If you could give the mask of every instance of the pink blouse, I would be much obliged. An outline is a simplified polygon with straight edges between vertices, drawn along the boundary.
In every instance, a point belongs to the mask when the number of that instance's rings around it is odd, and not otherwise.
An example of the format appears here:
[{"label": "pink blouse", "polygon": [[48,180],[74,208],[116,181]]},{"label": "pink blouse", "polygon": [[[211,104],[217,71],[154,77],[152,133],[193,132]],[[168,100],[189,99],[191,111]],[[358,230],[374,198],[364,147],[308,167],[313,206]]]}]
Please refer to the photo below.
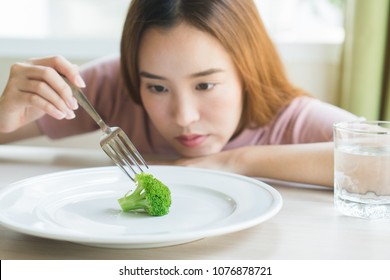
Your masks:
[{"label": "pink blouse", "polygon": [[[132,101],[126,89],[120,73],[119,57],[107,57],[84,65],[81,70],[81,74],[87,85],[84,92],[103,119],[108,125],[121,127],[127,134],[137,148],[142,153],[175,154],[175,152],[154,127],[144,109]],[[247,129],[233,139],[225,146],[224,150],[250,145],[291,144],[331,141],[333,136],[333,126],[335,122],[359,119],[355,115],[332,105],[311,97],[298,97],[279,113],[273,121],[265,126],[254,129]],[[81,107],[76,112],[76,118],[72,120],[57,120],[47,115],[38,120],[38,125],[43,133],[54,139],[94,131],[98,129],[97,125]]]}]

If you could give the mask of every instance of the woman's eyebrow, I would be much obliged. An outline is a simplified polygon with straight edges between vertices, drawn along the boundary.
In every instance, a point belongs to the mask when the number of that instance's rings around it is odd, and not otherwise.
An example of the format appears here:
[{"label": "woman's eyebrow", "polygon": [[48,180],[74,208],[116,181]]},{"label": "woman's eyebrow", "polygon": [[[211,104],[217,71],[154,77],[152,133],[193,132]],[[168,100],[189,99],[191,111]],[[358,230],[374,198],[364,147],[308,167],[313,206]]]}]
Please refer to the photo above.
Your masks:
[{"label": "woman's eyebrow", "polygon": [[164,77],[160,76],[150,73],[143,71],[142,71],[138,74],[142,77],[148,78],[151,79],[166,80],[168,80]]},{"label": "woman's eyebrow", "polygon": [[[194,78],[199,77],[207,76],[215,73],[224,72],[224,70],[222,69],[216,68],[212,68],[203,71],[191,74],[190,77]],[[163,80],[167,80],[168,79],[164,77],[144,71],[142,71],[138,74],[142,77],[143,77],[151,79]]]},{"label": "woman's eyebrow", "polygon": [[207,69],[207,70],[195,73],[190,75],[192,77],[198,77],[207,76],[215,73],[224,72],[224,70],[223,69],[215,68],[210,68],[212,69]]}]

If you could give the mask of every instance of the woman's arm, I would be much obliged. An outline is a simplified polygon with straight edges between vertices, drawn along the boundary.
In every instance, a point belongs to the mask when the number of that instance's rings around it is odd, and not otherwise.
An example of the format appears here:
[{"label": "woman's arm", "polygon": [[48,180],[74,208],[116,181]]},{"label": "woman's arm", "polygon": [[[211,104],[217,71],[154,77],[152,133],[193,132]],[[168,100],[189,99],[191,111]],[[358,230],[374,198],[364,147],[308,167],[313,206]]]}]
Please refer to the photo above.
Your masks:
[{"label": "woman's arm", "polygon": [[42,135],[42,134],[37,125],[34,121],[22,127],[15,131],[8,133],[0,133],[0,144],[10,143],[16,141],[25,139],[35,137]]},{"label": "woman's arm", "polygon": [[333,186],[333,142],[328,142],[324,143],[297,144],[281,145],[247,146],[204,157],[189,159],[181,159],[174,163],[180,165],[199,167],[215,169],[232,172],[248,176],[274,179],[326,186]]}]

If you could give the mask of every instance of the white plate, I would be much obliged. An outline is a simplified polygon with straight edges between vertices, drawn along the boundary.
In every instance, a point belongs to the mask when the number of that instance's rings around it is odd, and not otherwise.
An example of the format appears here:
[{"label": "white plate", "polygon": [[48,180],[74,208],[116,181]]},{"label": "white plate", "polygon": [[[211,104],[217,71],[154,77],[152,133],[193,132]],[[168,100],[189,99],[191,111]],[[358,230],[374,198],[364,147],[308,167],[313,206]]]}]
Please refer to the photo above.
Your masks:
[{"label": "white plate", "polygon": [[117,167],[103,167],[73,170],[32,177],[9,185],[0,191],[0,224],[16,231],[31,235],[101,247],[120,248],[144,248],[159,247],[184,243],[200,239],[234,232],[252,227],[274,216],[282,207],[282,199],[279,193],[268,185],[255,179],[228,173],[196,168],[164,166],[151,166],[150,172],[167,185],[172,192],[172,204],[169,214],[159,217],[153,217],[143,213],[122,213],[117,200],[135,186]]}]

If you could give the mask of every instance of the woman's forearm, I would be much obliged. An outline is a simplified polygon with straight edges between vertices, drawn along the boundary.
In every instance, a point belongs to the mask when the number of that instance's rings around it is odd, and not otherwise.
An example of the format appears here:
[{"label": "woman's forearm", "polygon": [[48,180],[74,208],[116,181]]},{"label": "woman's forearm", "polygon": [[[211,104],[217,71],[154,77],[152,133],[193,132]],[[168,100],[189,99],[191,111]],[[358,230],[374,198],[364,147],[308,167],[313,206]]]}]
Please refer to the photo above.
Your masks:
[{"label": "woman's forearm", "polygon": [[[326,186],[333,186],[333,142],[325,143],[300,144],[278,145],[270,145],[248,146],[222,152],[207,156],[194,158],[184,158],[170,162],[163,162],[162,164],[171,164],[222,170],[248,176],[274,179]],[[157,162],[161,164],[161,160]]]},{"label": "woman's forearm", "polygon": [[235,151],[236,154],[234,162],[235,168],[240,173],[248,176],[270,178],[274,179],[321,185],[329,186],[333,186],[333,142],[327,143],[318,143],[306,144],[286,145],[264,146],[251,146],[240,148]]},{"label": "woman's forearm", "polygon": [[34,121],[24,126],[13,132],[7,133],[1,133],[0,131],[0,144],[10,143],[16,141],[39,136],[42,135],[42,134],[37,125]]}]

